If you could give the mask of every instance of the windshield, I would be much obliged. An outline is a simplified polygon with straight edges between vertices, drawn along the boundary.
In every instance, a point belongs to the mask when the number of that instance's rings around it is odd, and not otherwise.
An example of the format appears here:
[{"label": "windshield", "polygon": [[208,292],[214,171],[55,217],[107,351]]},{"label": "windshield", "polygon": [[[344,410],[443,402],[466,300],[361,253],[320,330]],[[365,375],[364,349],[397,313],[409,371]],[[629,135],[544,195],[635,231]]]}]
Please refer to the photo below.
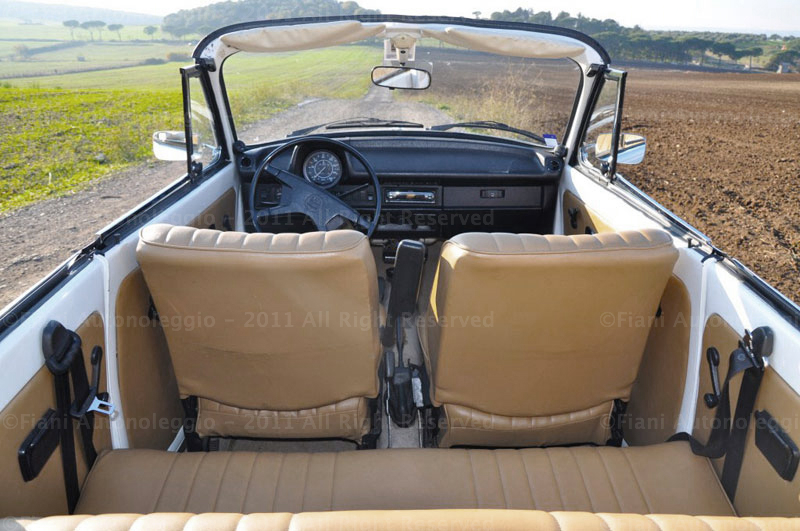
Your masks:
[{"label": "windshield", "polygon": [[407,62],[407,66],[430,72],[430,86],[422,90],[391,89],[372,84],[372,68],[384,64],[384,40],[373,39],[358,43],[305,51],[267,54],[239,52],[225,60],[223,74],[238,138],[248,145],[298,135],[357,129],[404,128],[411,131],[464,122],[483,122],[439,129],[510,138],[539,145],[547,138],[549,145],[562,142],[580,82],[578,65],[569,59],[534,59],[510,57],[458,48],[433,39],[422,39],[416,46],[415,60]]}]

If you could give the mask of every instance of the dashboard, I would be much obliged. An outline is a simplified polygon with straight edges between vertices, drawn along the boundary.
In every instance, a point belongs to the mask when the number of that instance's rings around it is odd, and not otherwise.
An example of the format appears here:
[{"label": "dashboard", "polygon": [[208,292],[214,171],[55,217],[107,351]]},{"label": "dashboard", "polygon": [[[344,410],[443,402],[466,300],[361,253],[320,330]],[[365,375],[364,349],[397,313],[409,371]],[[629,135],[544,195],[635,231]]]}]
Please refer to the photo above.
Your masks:
[{"label": "dashboard", "polygon": [[[376,202],[380,199],[382,212],[374,237],[382,238],[444,238],[466,231],[499,231],[545,233],[552,232],[557,187],[563,168],[563,159],[524,144],[475,138],[470,135],[459,137],[417,135],[409,135],[336,137],[363,154],[376,173],[383,189],[379,199],[366,168],[347,151],[310,139],[279,155],[272,163],[325,189],[365,215],[373,214]],[[236,162],[243,184],[244,197],[248,197],[250,184],[260,162],[278,146],[272,145],[253,149],[237,154]],[[260,221],[265,230],[279,232],[316,230],[302,215]],[[257,209],[279,203],[282,186],[262,177],[255,194]]]}]

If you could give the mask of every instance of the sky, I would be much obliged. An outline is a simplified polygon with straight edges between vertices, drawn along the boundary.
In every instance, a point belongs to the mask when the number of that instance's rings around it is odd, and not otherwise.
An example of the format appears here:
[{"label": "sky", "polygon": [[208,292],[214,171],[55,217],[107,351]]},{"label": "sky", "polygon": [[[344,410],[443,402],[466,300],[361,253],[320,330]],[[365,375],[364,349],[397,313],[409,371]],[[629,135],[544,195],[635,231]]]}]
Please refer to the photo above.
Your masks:
[{"label": "sky", "polygon": [[[483,17],[487,17],[494,11],[522,7],[542,11],[579,13],[596,18],[612,18],[626,26],[639,25],[647,29],[692,29],[762,33],[800,33],[800,1],[796,0],[619,0],[600,2],[596,0],[561,0],[548,2],[536,0],[402,0],[357,0],[360,5],[367,8],[378,9],[383,13],[425,15],[473,16],[472,11],[481,11]],[[27,0],[43,3],[54,3],[106,8],[158,15],[165,15],[175,11],[213,3],[214,0]]]}]

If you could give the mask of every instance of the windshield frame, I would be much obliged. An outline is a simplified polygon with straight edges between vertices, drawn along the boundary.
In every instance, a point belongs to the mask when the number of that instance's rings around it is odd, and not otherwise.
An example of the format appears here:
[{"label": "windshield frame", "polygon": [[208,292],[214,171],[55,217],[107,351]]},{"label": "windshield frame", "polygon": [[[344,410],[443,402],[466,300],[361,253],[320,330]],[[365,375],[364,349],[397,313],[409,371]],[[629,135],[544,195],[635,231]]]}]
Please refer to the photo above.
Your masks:
[{"label": "windshield frame", "polygon": [[[363,23],[406,23],[420,25],[449,24],[475,28],[522,31],[570,38],[579,41],[601,58],[603,64],[592,63],[586,70],[575,58],[564,57],[578,66],[578,81],[572,106],[560,144],[566,146],[571,151],[570,147],[574,142],[574,126],[580,126],[581,118],[586,109],[583,103],[585,98],[586,78],[590,72],[598,67],[604,68],[611,63],[608,53],[596,40],[578,31],[559,27],[527,23],[472,19],[456,17],[383,15],[352,15],[348,16],[314,17],[253,21],[231,25],[215,30],[199,41],[192,55],[196,62],[217,75],[219,105],[227,116],[221,116],[219,120],[224,120],[230,134],[230,145],[239,142],[249,146],[265,145],[282,139],[272,139],[262,142],[247,144],[238,136],[227,90],[224,73],[225,61],[237,53],[231,53],[224,56],[220,64],[216,65],[211,57],[218,51],[220,37],[232,33],[252,29],[347,21],[357,21]],[[541,149],[552,151],[556,149],[543,146],[538,143],[514,139]],[[475,136],[502,141],[503,137],[496,135],[476,133]],[[414,130],[418,133],[431,133],[427,129],[421,130]],[[383,131],[397,131],[397,129],[384,129]],[[375,128],[376,133],[382,130]]]}]

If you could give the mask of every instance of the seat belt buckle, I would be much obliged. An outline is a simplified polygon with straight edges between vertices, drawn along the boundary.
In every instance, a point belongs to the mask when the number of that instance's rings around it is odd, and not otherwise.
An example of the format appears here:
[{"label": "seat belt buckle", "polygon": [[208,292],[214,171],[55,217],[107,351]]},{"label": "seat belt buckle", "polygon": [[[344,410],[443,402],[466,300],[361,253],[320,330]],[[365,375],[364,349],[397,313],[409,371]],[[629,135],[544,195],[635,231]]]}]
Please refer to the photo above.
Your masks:
[{"label": "seat belt buckle", "polygon": [[114,404],[109,401],[101,399],[99,396],[95,395],[90,406],[88,407],[87,412],[95,412],[109,416],[113,415],[115,408]]},{"label": "seat belt buckle", "polygon": [[84,417],[87,413],[94,412],[111,416],[116,408],[112,403],[108,401],[106,393],[98,393],[100,378],[101,363],[103,354],[102,347],[95,346],[91,354],[92,376],[92,383],[85,398],[82,401],[76,400],[70,409],[70,414],[73,418],[80,419]]}]

